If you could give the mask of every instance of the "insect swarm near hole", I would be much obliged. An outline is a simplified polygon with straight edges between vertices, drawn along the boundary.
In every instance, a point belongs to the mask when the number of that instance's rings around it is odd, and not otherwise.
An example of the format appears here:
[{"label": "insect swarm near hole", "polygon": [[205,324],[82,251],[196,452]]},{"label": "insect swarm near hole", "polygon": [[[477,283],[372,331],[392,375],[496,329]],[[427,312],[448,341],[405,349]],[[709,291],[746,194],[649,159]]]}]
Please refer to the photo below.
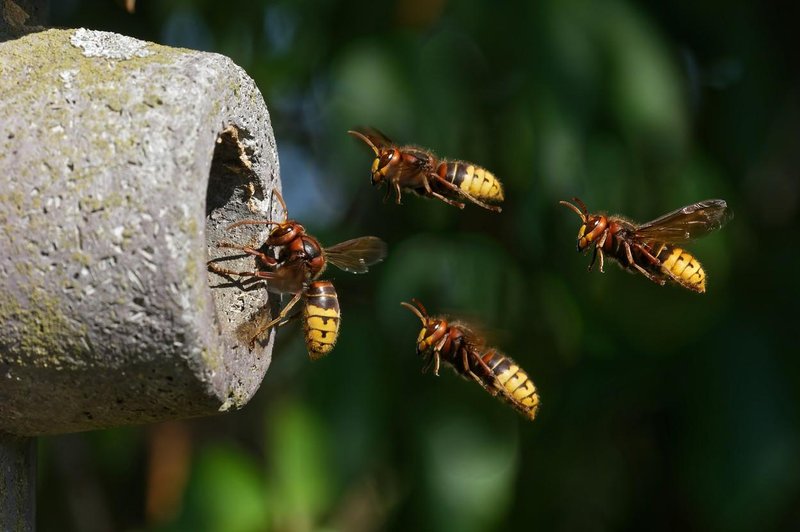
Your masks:
[{"label": "insect swarm near hole", "polygon": [[413,305],[404,301],[400,304],[407,308],[421,320],[422,328],[417,339],[417,352],[423,359],[423,373],[433,366],[433,373],[438,376],[442,360],[446,362],[460,375],[477,383],[491,395],[499,397],[531,421],[535,419],[540,405],[540,400],[536,387],[525,371],[512,359],[493,348],[484,348],[482,339],[462,322],[448,322],[444,317],[430,317],[422,304],[417,299],[412,299]]},{"label": "insect swarm near hole", "polygon": [[[293,294],[292,298],[274,319],[258,327],[250,342],[251,348],[258,338],[274,326],[281,326],[293,318],[288,314],[301,299],[305,299],[303,317],[306,345],[311,359],[315,360],[329,353],[333,348],[339,332],[340,310],[336,291],[330,281],[318,280],[329,263],[345,271],[353,273],[365,273],[371,265],[381,261],[387,254],[386,244],[375,236],[366,236],[346,241],[327,248],[322,247],[318,240],[306,232],[304,227],[293,219],[282,222],[263,220],[242,220],[228,226],[228,230],[244,225],[274,225],[267,239],[259,248],[227,242],[218,242],[218,247],[235,249],[255,257],[257,266],[256,270],[240,271],[223,268],[213,261],[208,262],[208,270],[224,276],[234,275],[255,281],[262,280],[267,281],[267,291],[278,294]],[[286,206],[281,195],[275,191],[276,197],[288,215]],[[272,249],[274,256],[267,254]]]},{"label": "insect swarm near hole", "polygon": [[572,198],[579,206],[565,201],[559,202],[579,215],[582,221],[577,240],[577,250],[582,253],[593,247],[593,257],[588,269],[591,270],[599,254],[601,272],[603,272],[605,254],[629,271],[640,273],[650,280],[663,286],[668,280],[697,293],[706,292],[706,274],[698,260],[688,252],[675,245],[701,237],[722,227],[733,218],[733,213],[722,199],[706,200],[683,207],[644,224],[638,225],[621,217],[602,214],[589,214],[585,204],[579,198]]},{"label": "insect swarm near hole", "polygon": [[450,205],[463,209],[465,204],[459,200],[466,200],[491,211],[500,212],[501,207],[489,204],[504,201],[504,193],[501,183],[491,172],[472,163],[463,161],[439,159],[430,151],[414,146],[398,146],[382,133],[373,127],[347,131],[349,134],[365,142],[376,153],[371,170],[372,182],[374,186],[387,183],[387,199],[393,189],[396,194],[396,203],[400,204],[403,189],[424,197],[436,198]]}]

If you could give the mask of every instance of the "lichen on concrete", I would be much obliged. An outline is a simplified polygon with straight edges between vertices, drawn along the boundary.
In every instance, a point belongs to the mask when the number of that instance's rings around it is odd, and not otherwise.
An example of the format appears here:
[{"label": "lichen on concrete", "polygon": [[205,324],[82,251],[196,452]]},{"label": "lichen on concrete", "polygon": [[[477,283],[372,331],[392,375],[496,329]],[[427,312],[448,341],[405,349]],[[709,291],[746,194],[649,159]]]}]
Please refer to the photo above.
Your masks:
[{"label": "lichen on concrete", "polygon": [[12,342],[5,341],[5,360],[14,360],[18,363],[38,367],[58,367],[63,363],[59,355],[65,343],[72,349],[80,348],[82,336],[86,334],[88,328],[83,324],[71,322],[63,313],[60,305],[61,300],[42,286],[27,288],[28,299],[23,306],[17,299],[6,298],[0,299],[0,321],[16,324],[16,335],[11,337]]},{"label": "lichen on concrete", "polygon": [[148,43],[134,38],[106,32],[89,30],[81,28],[74,31],[70,39],[71,44],[81,49],[86,57],[98,57],[116,60],[124,60],[136,57],[147,57],[153,53],[148,49]]}]

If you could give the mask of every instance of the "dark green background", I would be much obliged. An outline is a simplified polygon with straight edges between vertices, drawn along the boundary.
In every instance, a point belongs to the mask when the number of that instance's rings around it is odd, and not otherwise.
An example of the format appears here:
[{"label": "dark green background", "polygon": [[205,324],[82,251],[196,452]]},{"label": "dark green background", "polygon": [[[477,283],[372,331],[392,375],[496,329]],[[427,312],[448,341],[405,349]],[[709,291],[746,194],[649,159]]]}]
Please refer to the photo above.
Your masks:
[{"label": "dark green background", "polygon": [[[330,358],[310,363],[296,324],[280,330],[273,363],[255,400],[240,412],[216,418],[45,439],[41,445],[40,530],[278,531],[337,530],[786,530],[800,528],[800,361],[797,344],[800,117],[798,11],[795,2],[476,1],[139,1],[135,16],[109,1],[53,1],[53,24],[114,30],[140,39],[228,54],[256,80],[271,111],[289,211],[326,245],[362,234],[377,234],[389,242],[389,258],[363,277],[329,270],[338,289],[343,315],[341,338]],[[589,259],[574,252],[579,219],[557,202],[578,195],[594,210],[608,210],[642,222],[702,198],[725,198],[736,213],[728,227],[690,246],[709,272],[706,295],[656,285],[609,264],[605,274],[585,271]],[[399,141],[427,146],[441,155],[471,160],[491,170],[505,183],[507,198],[500,216],[469,205],[464,211],[410,196],[398,207],[369,186],[370,151],[344,132],[356,125],[375,125]],[[413,348],[420,323],[398,303],[418,296],[432,312],[463,315],[483,324],[494,344],[521,363],[540,389],[543,406],[534,424],[447,370],[438,378],[423,374]],[[161,510],[145,511],[147,497]]]}]

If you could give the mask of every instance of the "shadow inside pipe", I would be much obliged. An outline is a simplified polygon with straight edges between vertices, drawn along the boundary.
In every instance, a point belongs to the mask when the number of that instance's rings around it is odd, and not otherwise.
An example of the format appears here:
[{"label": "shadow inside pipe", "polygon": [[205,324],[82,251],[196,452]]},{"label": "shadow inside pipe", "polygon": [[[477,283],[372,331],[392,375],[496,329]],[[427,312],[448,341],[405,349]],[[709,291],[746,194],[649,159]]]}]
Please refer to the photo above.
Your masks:
[{"label": "shadow inside pipe", "polygon": [[206,216],[210,216],[212,212],[229,204],[237,193],[242,194],[249,189],[255,199],[263,199],[263,192],[259,181],[253,169],[254,155],[253,150],[250,146],[252,138],[248,133],[233,126],[229,126],[218,135],[211,165],[206,200]]}]

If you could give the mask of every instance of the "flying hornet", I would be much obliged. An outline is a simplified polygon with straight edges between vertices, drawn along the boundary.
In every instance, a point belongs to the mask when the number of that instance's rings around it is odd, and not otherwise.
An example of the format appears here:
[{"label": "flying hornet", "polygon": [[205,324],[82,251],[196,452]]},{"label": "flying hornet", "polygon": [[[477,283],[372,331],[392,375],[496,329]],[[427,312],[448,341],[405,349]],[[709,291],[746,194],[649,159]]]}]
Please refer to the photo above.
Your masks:
[{"label": "flying hornet", "polygon": [[402,191],[408,191],[424,197],[436,198],[450,205],[463,209],[465,205],[461,200],[465,200],[495,212],[501,212],[501,207],[490,204],[504,201],[503,188],[499,180],[489,171],[472,163],[463,161],[438,159],[431,151],[415,146],[398,146],[382,133],[373,127],[347,131],[349,134],[365,142],[376,153],[371,170],[372,185],[377,186],[387,183],[386,199],[394,189],[397,204],[401,203]]},{"label": "flying hornet", "polygon": [[484,340],[465,324],[458,322],[449,322],[443,317],[430,317],[421,302],[412,298],[413,304],[402,302],[401,304],[415,314],[422,321],[422,328],[418,336],[416,350],[423,359],[423,373],[433,367],[433,373],[438,376],[442,360],[449,365],[460,375],[477,383],[491,395],[499,397],[531,421],[535,419],[540,405],[540,399],[536,387],[525,371],[512,359],[493,348],[484,347]]},{"label": "flying hornet", "polygon": [[[258,327],[250,342],[251,348],[262,335],[275,326],[280,326],[290,321],[289,313],[301,299],[305,299],[303,317],[306,345],[310,357],[313,361],[326,355],[333,349],[339,332],[340,310],[336,290],[331,282],[319,279],[329,263],[349,273],[366,273],[370,266],[383,260],[387,252],[386,244],[379,237],[367,236],[348,240],[329,247],[322,247],[318,240],[306,232],[304,227],[294,220],[287,219],[282,222],[263,220],[242,220],[228,226],[227,230],[244,225],[274,225],[266,241],[259,248],[227,242],[218,242],[218,247],[235,249],[255,257],[257,269],[247,271],[238,271],[225,268],[212,261],[208,263],[209,270],[224,276],[234,275],[251,279],[267,281],[267,290],[280,295],[293,294],[292,298],[274,319]],[[276,196],[287,214],[286,206],[280,194],[276,192]]]},{"label": "flying hornet", "polygon": [[579,198],[572,198],[579,206],[563,200],[559,203],[577,213],[582,222],[577,239],[577,250],[582,253],[593,247],[593,256],[588,268],[590,271],[599,255],[600,272],[603,272],[605,254],[627,270],[640,273],[648,279],[662,286],[669,281],[700,294],[706,292],[706,274],[699,261],[691,254],[677,245],[703,236],[722,227],[734,217],[724,200],[718,199],[705,200],[676,210],[644,224],[638,225],[621,217],[602,214],[589,214],[585,204]]}]

